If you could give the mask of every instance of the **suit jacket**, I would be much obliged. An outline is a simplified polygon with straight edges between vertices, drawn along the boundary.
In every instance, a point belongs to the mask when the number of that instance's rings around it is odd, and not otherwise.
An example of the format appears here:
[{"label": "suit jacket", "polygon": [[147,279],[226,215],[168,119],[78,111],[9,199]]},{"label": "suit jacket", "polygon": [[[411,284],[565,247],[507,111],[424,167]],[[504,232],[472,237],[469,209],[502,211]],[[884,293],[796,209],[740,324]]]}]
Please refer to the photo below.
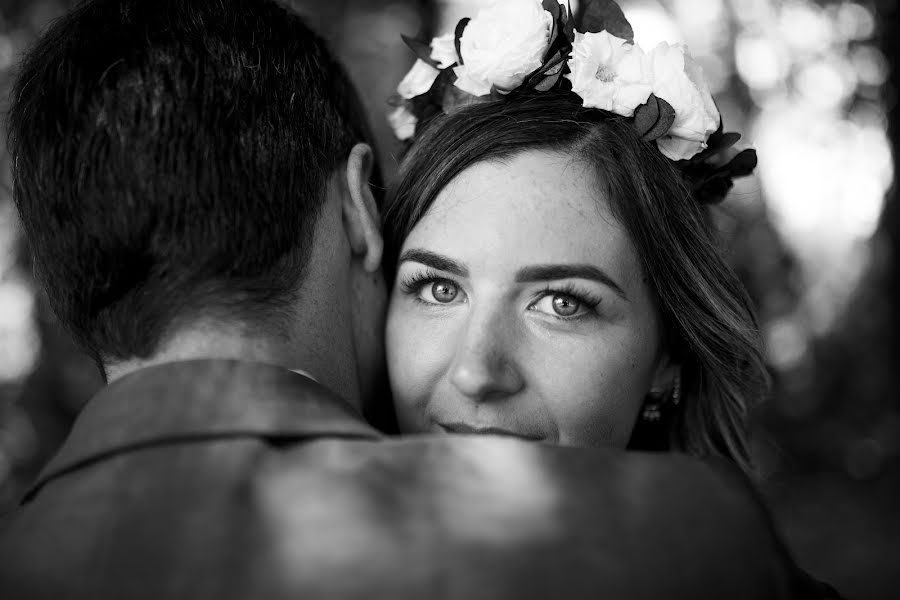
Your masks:
[{"label": "suit jacket", "polygon": [[104,599],[355,598],[774,598],[790,596],[794,582],[787,559],[763,512],[737,476],[685,457],[552,447],[503,438],[458,436],[385,437],[364,422],[343,400],[308,378],[277,367],[233,361],[210,360],[175,363],[144,369],[111,384],[87,405],[66,442],[17,509],[0,522],[0,595],[4,598]]}]

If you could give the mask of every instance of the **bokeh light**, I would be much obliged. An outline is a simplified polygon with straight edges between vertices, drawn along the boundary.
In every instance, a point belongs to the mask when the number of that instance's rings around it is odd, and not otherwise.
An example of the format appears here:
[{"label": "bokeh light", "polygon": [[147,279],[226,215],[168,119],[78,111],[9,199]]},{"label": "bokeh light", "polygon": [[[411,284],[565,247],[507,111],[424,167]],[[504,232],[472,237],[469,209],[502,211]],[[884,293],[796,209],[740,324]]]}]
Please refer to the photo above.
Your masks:
[{"label": "bokeh light", "polygon": [[892,180],[891,152],[883,130],[838,117],[818,107],[800,103],[781,103],[764,109],[757,120],[754,135],[760,150],[760,174],[766,189],[766,195],[779,226],[784,229],[789,242],[812,263],[839,258],[854,242],[871,237],[880,216],[886,191]]},{"label": "bokeh light", "polygon": [[787,76],[790,65],[786,50],[780,40],[767,35],[748,33],[738,35],[735,42],[735,63],[739,75],[751,89],[764,91],[773,89],[782,84]]},{"label": "bokeh light", "polygon": [[809,55],[816,55],[827,51],[832,47],[836,33],[834,23],[820,6],[804,0],[786,2],[778,7],[778,32],[782,40],[786,42],[795,57],[803,57]]},{"label": "bokeh light", "polygon": [[670,14],[663,5],[654,0],[637,0],[632,2],[622,3],[623,11],[633,28],[635,35],[635,42],[646,50],[650,50],[659,43],[664,41],[670,43],[683,42],[683,34]]},{"label": "bokeh light", "polygon": [[874,36],[876,23],[875,16],[870,9],[856,2],[841,2],[827,8],[831,15],[833,24],[838,35],[846,41],[867,40]]},{"label": "bokeh light", "polygon": [[19,279],[9,278],[0,282],[0,383],[19,380],[29,374],[35,366],[38,357],[40,344],[39,337],[34,321],[34,295],[30,287]]}]

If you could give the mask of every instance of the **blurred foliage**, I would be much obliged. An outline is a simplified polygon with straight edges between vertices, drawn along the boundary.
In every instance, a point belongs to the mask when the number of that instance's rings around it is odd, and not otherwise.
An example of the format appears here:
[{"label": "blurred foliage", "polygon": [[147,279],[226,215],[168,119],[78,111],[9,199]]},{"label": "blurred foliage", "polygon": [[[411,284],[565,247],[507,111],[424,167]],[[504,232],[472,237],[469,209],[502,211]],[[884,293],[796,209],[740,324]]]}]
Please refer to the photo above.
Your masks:
[{"label": "blurred foliage", "polygon": [[[894,1],[867,2],[788,0],[623,0],[642,45],[641,33],[689,43],[712,81],[728,129],[744,132],[745,141],[756,144],[761,156],[760,176],[741,183],[717,217],[733,262],[759,308],[775,385],[772,396],[755,414],[755,447],[761,474],[761,486],[802,565],[852,598],[889,598],[900,584],[892,559],[900,542],[900,386],[896,377],[900,363],[900,276],[896,265],[900,241],[900,216],[893,188],[886,195],[892,161],[879,144],[900,154],[900,123],[896,115],[897,70],[900,66],[900,16]],[[18,235],[9,190],[8,168],[2,169],[0,197],[0,509],[10,507],[64,437],[74,417],[102,382],[95,368],[61,332],[30,278],[27,249]],[[384,119],[385,100],[412,62],[398,35],[430,29],[438,34],[478,0],[333,1],[287,0],[329,39],[362,90],[380,147],[385,174],[393,173],[396,146]],[[43,27],[71,4],[62,0],[0,1],[0,87],[8,91],[16,60]],[[854,154],[879,151],[855,165]],[[831,150],[830,162],[813,152]]]}]

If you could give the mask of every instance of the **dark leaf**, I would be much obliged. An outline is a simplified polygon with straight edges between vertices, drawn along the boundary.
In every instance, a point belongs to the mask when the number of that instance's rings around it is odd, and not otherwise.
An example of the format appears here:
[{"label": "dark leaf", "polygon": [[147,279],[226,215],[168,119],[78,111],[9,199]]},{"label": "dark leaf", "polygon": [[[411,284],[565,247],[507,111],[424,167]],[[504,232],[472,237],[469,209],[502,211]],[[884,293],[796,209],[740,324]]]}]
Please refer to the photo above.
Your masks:
[{"label": "dark leaf", "polygon": [[565,36],[570,42],[574,41],[574,37],[575,19],[571,11],[571,3],[567,1],[566,11],[564,11],[564,25],[563,32]]},{"label": "dark leaf", "polygon": [[535,89],[542,92],[547,91],[553,88],[561,78],[563,72],[562,63],[560,63],[555,73],[549,73],[540,81],[534,86]]},{"label": "dark leaf", "polygon": [[565,61],[559,61],[551,67],[547,69],[545,75],[550,76],[554,76],[561,73],[565,65]]},{"label": "dark leaf", "polygon": [[669,130],[675,118],[675,112],[672,106],[666,101],[651,94],[646,103],[636,109],[634,123],[638,132],[645,141],[653,141],[666,134]]},{"label": "dark leaf", "polygon": [[443,113],[442,109],[440,106],[433,104],[429,104],[421,114],[419,117],[419,122],[416,128],[417,131],[421,130],[427,122],[429,120],[434,117]]},{"label": "dark leaf", "polygon": [[[427,111],[429,106],[434,104],[433,103],[431,92],[429,92],[415,97],[407,101],[408,108],[417,118],[422,114]],[[432,90],[435,89],[433,85]]]},{"label": "dark leaf", "polygon": [[547,49],[543,58],[544,62],[554,55],[561,49],[565,48],[568,52],[571,48],[573,34],[567,32],[567,23],[571,22],[568,18],[568,9],[559,4],[558,0],[551,2],[545,2],[545,10],[547,4],[551,4],[555,6],[554,10],[546,9],[552,14],[552,19],[551,32]]},{"label": "dark leaf", "polygon": [[560,50],[551,58],[543,63],[544,64],[527,78],[521,87],[528,89],[533,88],[537,89],[537,83],[541,82],[546,75],[554,74],[557,69],[561,71],[566,62],[568,54],[568,50]]},{"label": "dark leaf", "polygon": [[708,151],[710,155],[719,153],[730,148],[741,139],[741,134],[734,132],[728,132],[730,133],[718,134],[714,134],[709,138],[707,151]]},{"label": "dark leaf", "polygon": [[718,155],[723,153],[740,140],[741,134],[731,132],[726,134],[722,133],[721,127],[707,139],[707,148],[686,161],[683,161],[692,165],[703,165],[710,162]]},{"label": "dark leaf", "polygon": [[460,20],[457,24],[455,31],[455,38],[454,42],[458,60],[459,65],[463,65],[463,60],[461,55],[460,46],[460,41],[466,27],[471,19],[467,17]]},{"label": "dark leaf", "polygon": [[647,102],[637,107],[634,114],[634,126],[641,138],[647,133],[652,130],[659,118],[659,107],[656,101],[656,97],[651,94]]},{"label": "dark leaf", "polygon": [[572,49],[572,40],[562,33],[558,33],[545,54],[544,61],[545,63],[550,57],[562,52],[567,59]]},{"label": "dark leaf", "polygon": [[560,16],[561,6],[557,0],[542,0],[543,9],[550,13],[555,20]]},{"label": "dark leaf", "polygon": [[534,73],[539,75],[546,73],[554,69],[559,68],[565,63],[568,56],[568,52],[564,50],[559,50],[550,60],[546,61],[544,65]]},{"label": "dark leaf", "polygon": [[659,107],[659,118],[653,129],[644,136],[648,139],[654,140],[664,135],[668,132],[675,120],[675,110],[668,102],[660,98],[655,98]]},{"label": "dark leaf", "polygon": [[691,161],[681,161],[675,165],[682,169],[683,176],[690,185],[696,199],[701,204],[715,204],[723,201],[731,189],[735,178],[750,175],[757,163],[756,150],[748,149],[739,153],[727,163],[717,167],[707,162],[692,163]]},{"label": "dark leaf", "polygon": [[731,177],[743,177],[751,174],[757,165],[757,157],[755,149],[745,149],[739,153],[729,162],[727,166],[730,173]]},{"label": "dark leaf", "polygon": [[416,55],[420,59],[432,66],[438,69],[438,63],[431,58],[431,54],[432,50],[429,43],[404,35],[400,35],[406,44]]},{"label": "dark leaf", "polygon": [[726,175],[720,175],[709,179],[702,183],[699,187],[694,189],[694,195],[696,200],[702,205],[718,204],[723,201],[733,186],[733,182],[731,178]]},{"label": "dark leaf", "polygon": [[577,30],[583,33],[587,32],[598,33],[604,30],[617,37],[633,43],[634,39],[633,29],[619,6],[614,0],[584,0],[581,5],[579,17],[575,25]]},{"label": "dark leaf", "polygon": [[440,107],[445,96],[445,91],[448,86],[452,86],[456,79],[456,75],[452,67],[441,71],[427,94],[429,103],[436,105]]}]

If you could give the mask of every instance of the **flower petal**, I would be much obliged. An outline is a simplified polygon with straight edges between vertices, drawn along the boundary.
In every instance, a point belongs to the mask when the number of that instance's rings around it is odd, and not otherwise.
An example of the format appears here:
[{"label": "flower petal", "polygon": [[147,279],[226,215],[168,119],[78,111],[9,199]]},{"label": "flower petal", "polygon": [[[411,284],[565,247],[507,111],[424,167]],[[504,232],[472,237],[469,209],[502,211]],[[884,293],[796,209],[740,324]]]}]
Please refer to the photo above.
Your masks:
[{"label": "flower petal", "polygon": [[479,88],[482,92],[484,82],[502,91],[509,91],[521,85],[527,76],[541,67],[549,46],[553,16],[543,8],[541,0],[497,0],[483,9],[469,21],[459,40],[459,51],[469,79],[482,82],[481,86],[470,85],[463,76],[457,86],[467,91]]},{"label": "flower petal", "polygon": [[573,92],[582,97],[584,106],[606,110],[628,117],[633,116],[636,107],[646,102],[653,90],[652,78],[653,72],[650,61],[639,47],[613,35],[606,31],[595,33],[576,33],[569,65]]},{"label": "flower petal", "polygon": [[454,86],[474,96],[482,96],[487,95],[491,92],[492,84],[483,79],[479,79],[471,76],[469,69],[464,65],[454,67],[454,72],[457,77]]},{"label": "flower petal", "polygon": [[440,69],[444,69],[454,64],[458,61],[455,45],[455,37],[453,33],[449,33],[441,36],[435,37],[431,43],[431,51],[430,58],[438,63]]},{"label": "flower petal", "polygon": [[666,135],[657,139],[657,144],[661,152],[668,158],[674,161],[685,160],[689,159],[705,148],[706,144],[701,141],[688,140],[670,135]]},{"label": "flower petal", "polygon": [[417,61],[399,84],[397,90],[399,95],[405,99],[410,99],[425,93],[429,91],[441,71],[433,67],[421,59],[417,59]]},{"label": "flower petal", "polygon": [[612,111],[626,117],[632,117],[636,108],[647,101],[652,92],[652,86],[648,83],[634,83],[636,84],[621,85],[616,91]]},{"label": "flower petal", "polygon": [[414,137],[416,125],[418,120],[413,113],[408,110],[405,106],[399,106],[387,115],[388,121],[393,130],[395,135],[399,140],[404,141]]},{"label": "flower petal", "polygon": [[706,147],[706,140],[718,129],[720,117],[712,98],[700,67],[693,59],[685,46],[661,43],[650,53],[654,74],[654,94],[669,103],[675,111],[675,119],[665,141],[660,137],[659,144],[664,154],[676,160],[687,158]]}]

